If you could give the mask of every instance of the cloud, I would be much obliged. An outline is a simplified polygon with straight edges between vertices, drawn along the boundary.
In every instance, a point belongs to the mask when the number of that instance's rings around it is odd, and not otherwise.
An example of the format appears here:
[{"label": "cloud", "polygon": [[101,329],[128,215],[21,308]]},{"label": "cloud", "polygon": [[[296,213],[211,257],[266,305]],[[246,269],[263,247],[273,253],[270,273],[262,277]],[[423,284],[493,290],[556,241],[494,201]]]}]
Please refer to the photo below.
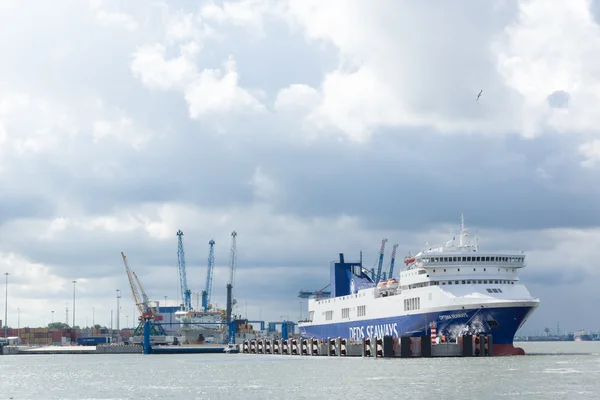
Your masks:
[{"label": "cloud", "polygon": [[[204,288],[209,239],[217,240],[213,300],[224,306],[231,230],[238,232],[237,311],[256,319],[299,318],[298,290],[319,290],[329,283],[329,262],[341,253],[357,259],[362,249],[365,266],[375,265],[381,237],[389,238],[386,265],[392,243],[399,243],[398,256],[417,251],[426,243],[445,243],[457,231],[462,211],[484,248],[525,250],[528,263],[521,278],[543,303],[525,329],[553,327],[559,314],[562,327],[573,329],[585,326],[586,296],[593,299],[599,225],[598,152],[596,69],[598,22],[589,3],[574,0],[549,10],[536,1],[470,2],[456,6],[387,1],[377,3],[358,1],[208,1],[192,5],[185,2],[61,2],[61,13],[50,12],[57,6],[38,5],[37,12],[2,2],[0,34],[11,39],[0,43],[7,60],[0,67],[0,270],[9,272],[9,324],[20,310],[22,324],[46,324],[52,316],[63,321],[66,306],[72,309],[72,280],[76,280],[76,321],[108,324],[117,289],[122,290],[122,322],[135,314],[120,254],[122,250],[153,300],[178,298],[176,230],[184,230],[190,289],[196,293]],[[571,297],[568,311],[554,297]]]}]

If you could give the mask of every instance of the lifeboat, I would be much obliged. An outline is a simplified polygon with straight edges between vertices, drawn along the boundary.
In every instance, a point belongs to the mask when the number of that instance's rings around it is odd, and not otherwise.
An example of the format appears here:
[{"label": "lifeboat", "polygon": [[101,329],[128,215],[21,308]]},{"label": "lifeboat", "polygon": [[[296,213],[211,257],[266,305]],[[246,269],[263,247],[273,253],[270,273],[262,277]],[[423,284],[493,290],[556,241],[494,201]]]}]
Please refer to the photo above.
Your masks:
[{"label": "lifeboat", "polygon": [[405,256],[404,263],[407,265],[411,264],[415,262],[415,257],[409,256],[407,256],[406,258]]},{"label": "lifeboat", "polygon": [[397,280],[393,279],[390,279],[386,281],[386,288],[389,289],[395,289],[398,287],[399,283]]},{"label": "lifeboat", "polygon": [[377,288],[379,289],[382,289],[386,288],[387,281],[381,281],[377,284]]}]

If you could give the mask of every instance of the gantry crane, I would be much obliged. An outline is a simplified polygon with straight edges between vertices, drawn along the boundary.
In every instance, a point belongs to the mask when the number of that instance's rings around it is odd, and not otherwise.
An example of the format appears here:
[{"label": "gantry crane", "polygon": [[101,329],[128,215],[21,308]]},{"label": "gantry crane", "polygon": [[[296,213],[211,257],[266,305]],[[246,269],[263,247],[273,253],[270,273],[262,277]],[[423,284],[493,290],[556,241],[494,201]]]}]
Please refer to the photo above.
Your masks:
[{"label": "gantry crane", "polygon": [[215,242],[212,238],[209,242],[209,247],[208,266],[207,271],[205,288],[202,292],[202,309],[207,312],[212,306],[210,303],[211,299],[212,283],[214,267],[214,246]]},{"label": "gantry crane", "polygon": [[183,234],[184,233],[180,230],[177,231],[178,241],[178,265],[180,281],[181,288],[182,302],[182,306],[185,311],[188,311],[192,310],[191,301],[191,291],[188,289],[186,273],[186,267],[185,256],[182,238]]},{"label": "gantry crane", "polygon": [[299,293],[298,297],[301,298],[308,298],[313,297],[317,299],[319,298],[328,297],[331,295],[331,291],[325,291],[323,290],[330,286],[330,284],[319,290],[313,292],[311,291],[307,291],[301,290]]}]

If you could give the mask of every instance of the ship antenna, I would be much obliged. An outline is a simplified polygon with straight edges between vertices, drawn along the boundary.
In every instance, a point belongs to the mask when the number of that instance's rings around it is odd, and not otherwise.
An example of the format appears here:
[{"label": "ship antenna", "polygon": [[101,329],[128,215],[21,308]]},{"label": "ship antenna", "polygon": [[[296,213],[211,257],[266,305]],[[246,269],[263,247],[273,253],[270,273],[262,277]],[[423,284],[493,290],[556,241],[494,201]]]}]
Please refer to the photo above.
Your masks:
[{"label": "ship antenna", "polygon": [[463,240],[465,232],[464,215],[464,213],[461,213],[461,230],[459,240],[459,246],[462,248],[464,246],[464,242]]}]

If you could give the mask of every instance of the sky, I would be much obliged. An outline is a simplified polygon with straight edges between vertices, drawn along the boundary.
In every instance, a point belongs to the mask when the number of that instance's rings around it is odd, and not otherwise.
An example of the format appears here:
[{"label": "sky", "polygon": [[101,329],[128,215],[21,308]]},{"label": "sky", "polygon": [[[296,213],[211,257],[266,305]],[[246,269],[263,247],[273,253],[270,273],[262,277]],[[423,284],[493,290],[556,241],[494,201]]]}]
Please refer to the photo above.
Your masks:
[{"label": "sky", "polygon": [[306,317],[306,305],[297,297],[300,290],[318,290],[329,284],[329,262],[343,252],[347,259],[358,259],[361,249],[366,267],[375,264],[382,237],[388,238],[387,265],[392,244],[398,243],[398,258],[420,251],[426,242],[443,244],[459,231],[461,212],[472,232],[477,231],[481,249],[525,251],[527,264],[520,277],[541,304],[522,330],[532,333],[560,324],[560,330],[599,329],[597,318],[589,318],[591,305],[599,303],[600,179],[600,1],[573,0],[548,3],[544,0],[430,1],[369,0],[105,1],[62,0],[27,2],[8,0],[0,2],[0,270],[8,273],[8,326],[40,326],[72,316],[74,286],[76,293],[76,325],[109,324],[111,312],[117,308],[116,289],[122,291],[120,326],[132,325],[134,306],[120,253],[124,252],[152,299],[174,302],[178,295],[177,230],[182,229],[187,261],[187,282],[194,293],[204,288],[210,238],[216,240],[213,303],[224,307],[231,233],[237,231],[237,262],[234,293],[240,315],[270,321]]}]

